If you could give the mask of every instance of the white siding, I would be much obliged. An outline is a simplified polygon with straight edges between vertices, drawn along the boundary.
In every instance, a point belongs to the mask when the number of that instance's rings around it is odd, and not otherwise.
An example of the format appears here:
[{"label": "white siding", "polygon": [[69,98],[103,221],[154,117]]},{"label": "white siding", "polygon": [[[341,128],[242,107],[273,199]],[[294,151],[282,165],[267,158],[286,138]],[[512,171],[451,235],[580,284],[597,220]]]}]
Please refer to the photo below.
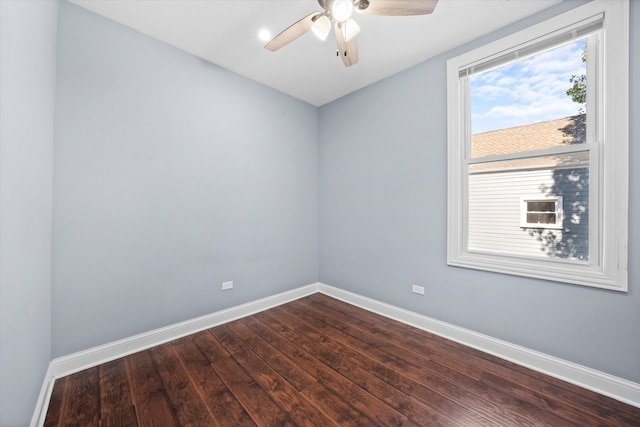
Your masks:
[{"label": "white siding", "polygon": [[[559,169],[525,170],[469,174],[469,250],[508,253],[516,255],[550,257],[588,260],[588,168]],[[562,196],[564,213],[563,230],[524,228],[520,224],[521,198],[540,198]]]}]

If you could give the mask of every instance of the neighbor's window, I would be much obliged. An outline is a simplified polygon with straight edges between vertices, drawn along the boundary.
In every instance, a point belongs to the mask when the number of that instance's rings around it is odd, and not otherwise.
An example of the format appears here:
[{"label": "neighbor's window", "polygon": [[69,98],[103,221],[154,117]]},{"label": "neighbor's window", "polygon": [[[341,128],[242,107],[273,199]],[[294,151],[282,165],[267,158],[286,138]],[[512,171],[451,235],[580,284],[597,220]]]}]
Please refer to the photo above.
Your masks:
[{"label": "neighbor's window", "polygon": [[563,216],[562,212],[563,200],[561,196],[544,199],[530,199],[522,198],[521,207],[521,222],[520,226],[523,228],[546,229],[562,229],[563,223]]},{"label": "neighbor's window", "polygon": [[474,268],[622,290],[627,290],[628,94],[628,1],[610,2],[598,0],[506,38],[448,61],[449,189],[448,259],[450,265]]}]

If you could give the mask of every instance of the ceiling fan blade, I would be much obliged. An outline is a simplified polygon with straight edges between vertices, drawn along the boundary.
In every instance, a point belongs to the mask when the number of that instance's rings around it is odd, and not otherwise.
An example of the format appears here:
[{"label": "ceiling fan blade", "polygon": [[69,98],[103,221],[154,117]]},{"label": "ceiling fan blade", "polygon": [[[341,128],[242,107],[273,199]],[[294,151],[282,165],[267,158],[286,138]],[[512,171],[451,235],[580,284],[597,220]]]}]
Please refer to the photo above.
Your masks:
[{"label": "ceiling fan blade", "polygon": [[274,37],[270,42],[265,45],[265,48],[271,51],[275,51],[290,43],[308,31],[313,26],[313,20],[316,16],[321,15],[321,12],[313,12],[293,24]]},{"label": "ceiling fan blade", "polygon": [[335,32],[337,43],[338,54],[341,58],[343,62],[346,67],[350,67],[358,62],[358,53],[357,44],[355,36],[351,37],[348,41],[345,38],[344,32],[342,27],[343,23],[337,22],[335,24]]},{"label": "ceiling fan blade", "polygon": [[355,11],[362,14],[366,14],[386,16],[407,16],[431,14],[435,8],[438,0],[356,0],[355,7]]}]

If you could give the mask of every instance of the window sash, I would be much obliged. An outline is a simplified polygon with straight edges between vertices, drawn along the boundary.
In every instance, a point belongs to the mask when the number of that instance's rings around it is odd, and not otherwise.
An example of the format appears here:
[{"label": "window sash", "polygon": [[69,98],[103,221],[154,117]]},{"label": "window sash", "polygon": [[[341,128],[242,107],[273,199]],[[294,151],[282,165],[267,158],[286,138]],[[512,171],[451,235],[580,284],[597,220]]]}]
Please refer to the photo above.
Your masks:
[{"label": "window sash", "polygon": [[[601,99],[598,94],[602,92],[600,86],[602,80],[600,76],[601,68],[598,64],[603,56],[599,51],[603,46],[599,42],[602,29],[602,14],[599,14],[594,22],[590,22],[587,27],[591,35],[587,39],[587,102],[589,106],[586,113],[586,143],[564,146],[557,146],[538,150],[476,157],[472,157],[471,110],[471,87],[469,73],[464,73],[459,79],[460,94],[465,107],[466,115],[464,122],[464,138],[465,154],[461,162],[466,173],[464,179],[468,181],[471,165],[510,160],[521,160],[547,156],[586,152],[589,159],[589,190],[588,209],[589,213],[588,252],[588,265],[599,265],[600,230],[599,211],[600,202],[599,197],[600,190],[598,170],[600,166],[597,146],[602,143],[602,139],[598,137],[603,117],[602,111],[596,100]],[[545,37],[538,38],[536,43],[530,43],[528,47],[529,57],[563,44],[568,37],[575,33],[575,25],[568,30],[564,27],[561,32],[553,32]],[[464,189],[465,222],[462,240],[463,250],[473,252],[469,245],[469,223],[472,219],[469,213],[469,187]],[[528,228],[562,229],[563,222],[536,226],[527,225],[521,214],[520,226]],[[527,256],[503,251],[496,251],[507,256],[527,258]],[[492,61],[496,67],[505,64]],[[551,256],[550,260],[557,260]]]},{"label": "window sash", "polygon": [[547,34],[545,34],[523,43],[495,54],[464,65],[459,70],[459,74],[460,78],[466,78],[470,77],[474,74],[490,70],[526,58],[571,41],[594,33],[603,29],[604,13],[599,13],[573,24]]},{"label": "window sash", "polygon": [[[506,154],[485,156],[481,157],[471,158],[469,150],[467,148],[467,156],[463,161],[468,165],[489,163],[507,160],[512,160],[527,159],[537,157],[542,157],[575,153],[594,151],[595,145],[594,143],[587,143],[583,144],[578,144],[569,146],[553,147],[545,149]],[[467,144],[468,147],[471,144]]]}]

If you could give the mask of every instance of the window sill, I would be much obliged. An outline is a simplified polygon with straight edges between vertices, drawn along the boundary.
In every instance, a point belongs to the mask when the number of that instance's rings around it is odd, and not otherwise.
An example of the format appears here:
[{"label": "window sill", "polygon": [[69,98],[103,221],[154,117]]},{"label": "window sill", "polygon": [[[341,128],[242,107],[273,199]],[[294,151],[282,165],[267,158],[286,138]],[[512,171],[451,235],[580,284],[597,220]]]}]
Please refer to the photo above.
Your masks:
[{"label": "window sill", "polygon": [[552,260],[527,258],[497,254],[469,252],[464,252],[457,256],[448,256],[447,265],[455,267],[460,267],[506,274],[564,283],[580,285],[612,290],[622,292],[628,292],[627,277],[616,277],[610,272],[606,272],[585,262],[564,260]]}]

